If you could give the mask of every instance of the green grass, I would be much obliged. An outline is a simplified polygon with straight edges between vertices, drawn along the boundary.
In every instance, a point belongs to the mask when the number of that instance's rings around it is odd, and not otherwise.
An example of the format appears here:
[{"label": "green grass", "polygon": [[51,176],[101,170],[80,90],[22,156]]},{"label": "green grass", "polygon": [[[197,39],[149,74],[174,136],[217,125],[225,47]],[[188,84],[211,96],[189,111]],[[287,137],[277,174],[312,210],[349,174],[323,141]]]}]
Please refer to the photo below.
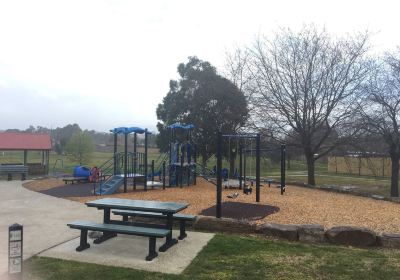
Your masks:
[{"label": "green grass", "polygon": [[246,237],[234,235],[216,235],[181,275],[173,275],[141,271],[132,269],[108,267],[99,265],[57,260],[56,259],[35,257],[26,262],[24,280],[49,279],[56,279],[61,280],[78,279],[82,280],[91,279],[101,280],[106,279],[228,279],[245,279],[249,280],[264,279],[400,279],[400,251],[376,249],[359,249],[328,245],[312,245],[279,241],[271,241],[256,237]]}]

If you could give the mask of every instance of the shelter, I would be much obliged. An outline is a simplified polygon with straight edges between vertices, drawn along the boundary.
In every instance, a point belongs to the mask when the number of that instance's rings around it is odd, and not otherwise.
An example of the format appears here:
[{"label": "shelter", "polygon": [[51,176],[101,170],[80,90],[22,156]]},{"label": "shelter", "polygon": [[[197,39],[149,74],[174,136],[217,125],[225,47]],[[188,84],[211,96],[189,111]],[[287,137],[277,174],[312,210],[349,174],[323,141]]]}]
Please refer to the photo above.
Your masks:
[{"label": "shelter", "polygon": [[[23,151],[23,156],[21,159],[22,162],[6,162],[2,161],[2,164],[21,164],[25,165],[29,167],[28,174],[37,175],[43,175],[48,174],[49,170],[49,155],[52,148],[50,135],[46,134],[28,133],[0,132],[0,151]],[[40,154],[35,161],[40,161],[33,163],[28,163],[28,151],[35,151],[40,152]]]}]

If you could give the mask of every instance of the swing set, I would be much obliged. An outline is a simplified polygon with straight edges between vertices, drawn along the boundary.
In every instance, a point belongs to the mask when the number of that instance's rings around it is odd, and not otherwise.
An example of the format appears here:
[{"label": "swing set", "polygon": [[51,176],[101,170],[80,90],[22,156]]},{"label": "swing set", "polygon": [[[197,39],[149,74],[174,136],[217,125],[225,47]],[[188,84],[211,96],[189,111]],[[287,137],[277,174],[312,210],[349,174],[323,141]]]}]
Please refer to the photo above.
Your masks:
[{"label": "swing set", "polygon": [[[260,202],[260,189],[261,185],[260,174],[260,162],[261,152],[275,151],[278,148],[272,149],[260,149],[260,134],[245,133],[237,134],[223,134],[219,131],[217,141],[217,152],[216,157],[217,161],[216,170],[217,191],[216,200],[216,218],[222,218],[222,186],[229,187],[239,187],[239,189],[243,189],[243,193],[248,194],[252,193],[253,178],[248,177],[246,173],[247,156],[248,152],[252,158],[255,152],[255,180],[256,202]],[[230,169],[228,172],[223,172],[222,165],[222,147],[224,139],[228,139],[229,145],[229,157]],[[285,191],[285,165],[286,149],[285,145],[281,145],[280,149],[281,153],[281,179],[280,186],[282,196]],[[237,150],[239,154],[239,174],[235,165],[235,161],[232,160],[232,155],[236,155]],[[231,141],[232,139],[236,140],[236,149],[231,147]],[[252,159],[250,162],[250,171],[252,174]],[[255,139],[255,148],[253,148],[252,143]],[[265,181],[270,183],[270,178]],[[250,148],[246,143],[250,142]],[[246,183],[250,180],[250,185]],[[233,170],[232,167],[232,162],[233,162]],[[226,173],[229,175],[226,177]],[[234,179],[230,179],[231,176]]]},{"label": "swing set", "polygon": [[[216,170],[217,176],[217,190],[216,217],[219,218],[222,216],[222,187],[223,183],[222,176],[222,145],[223,139],[228,139],[230,143],[232,139],[245,139],[254,140],[255,138],[256,144],[255,152],[256,156],[256,176],[255,180],[256,190],[256,202],[260,202],[260,134],[243,133],[241,134],[223,134],[219,131],[217,142],[217,156],[216,154],[217,162]],[[239,176],[239,187],[242,186],[242,176]],[[251,189],[245,186],[244,190],[247,192],[251,192]],[[229,154],[233,153],[229,145]],[[242,169],[242,164],[240,164],[240,169]],[[241,170],[239,174],[242,174]],[[242,150],[242,148],[239,149]]]}]

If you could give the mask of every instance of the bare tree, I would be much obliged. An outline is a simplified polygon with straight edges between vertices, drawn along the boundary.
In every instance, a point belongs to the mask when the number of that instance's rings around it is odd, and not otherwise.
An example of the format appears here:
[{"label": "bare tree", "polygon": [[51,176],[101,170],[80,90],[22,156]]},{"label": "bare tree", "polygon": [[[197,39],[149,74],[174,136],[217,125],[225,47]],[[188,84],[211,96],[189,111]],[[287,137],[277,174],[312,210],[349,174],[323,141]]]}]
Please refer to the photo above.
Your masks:
[{"label": "bare tree", "polygon": [[398,183],[399,179],[400,142],[400,54],[400,48],[396,53],[388,54],[383,58],[383,63],[377,66],[373,76],[372,74],[366,89],[367,94],[367,106],[360,106],[361,118],[365,130],[370,133],[381,136],[382,139],[387,146],[387,150],[390,156],[392,162],[391,173],[391,197],[399,197]]},{"label": "bare tree", "polygon": [[349,121],[353,113],[361,86],[368,74],[368,68],[364,66],[367,49],[368,34],[363,34],[353,37],[334,39],[324,30],[318,31],[314,26],[306,26],[299,32],[283,29],[271,40],[261,37],[256,40],[254,45],[247,50],[246,65],[237,65],[248,68],[238,73],[249,73],[250,77],[246,79],[240,79],[246,81],[245,87],[252,104],[253,119],[258,126],[273,128],[275,136],[283,138],[294,138],[292,142],[303,150],[308,165],[308,183],[315,186],[315,161],[325,155],[355,132]]}]

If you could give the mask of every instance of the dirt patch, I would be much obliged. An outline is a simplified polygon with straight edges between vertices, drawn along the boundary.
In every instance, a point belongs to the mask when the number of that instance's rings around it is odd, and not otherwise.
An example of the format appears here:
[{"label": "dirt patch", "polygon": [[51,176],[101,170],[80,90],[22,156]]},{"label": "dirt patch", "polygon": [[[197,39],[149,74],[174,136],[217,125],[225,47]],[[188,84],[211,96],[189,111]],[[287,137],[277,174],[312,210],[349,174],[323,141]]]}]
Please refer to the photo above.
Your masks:
[{"label": "dirt patch", "polygon": [[[223,216],[229,218],[241,219],[252,220],[258,220],[263,219],[269,215],[273,214],[279,211],[279,208],[274,206],[265,205],[249,203],[235,202],[223,202],[222,205],[223,212]],[[203,210],[199,214],[206,216],[216,216],[216,207],[215,205],[211,207]]]},{"label": "dirt patch", "polygon": [[35,180],[28,182],[24,183],[23,186],[28,189],[34,191],[38,191],[38,192],[51,189],[58,186],[63,185],[64,185],[64,181],[63,183],[62,179],[52,178],[48,178],[50,179]]},{"label": "dirt patch", "polygon": [[70,197],[78,197],[93,196],[93,184],[65,184],[63,185],[39,191],[42,193],[53,196],[61,198]]}]

